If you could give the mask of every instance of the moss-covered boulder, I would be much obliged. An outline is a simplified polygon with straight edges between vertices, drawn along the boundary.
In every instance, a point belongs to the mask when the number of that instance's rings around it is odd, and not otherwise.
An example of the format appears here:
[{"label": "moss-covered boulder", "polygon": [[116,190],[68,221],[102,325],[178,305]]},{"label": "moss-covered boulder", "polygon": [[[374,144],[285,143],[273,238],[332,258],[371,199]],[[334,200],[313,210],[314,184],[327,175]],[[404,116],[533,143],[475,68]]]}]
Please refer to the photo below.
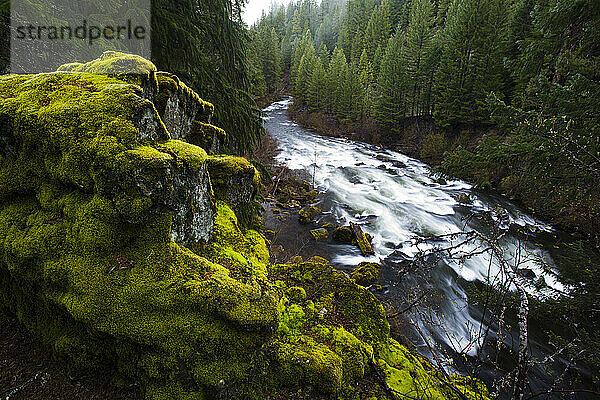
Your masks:
[{"label": "moss-covered boulder", "polygon": [[246,158],[224,155],[210,156],[207,160],[207,164],[216,198],[227,202],[233,209],[239,217],[243,219],[245,223],[250,220],[253,211],[252,204],[252,199],[256,196],[260,182],[260,175],[253,165]]},{"label": "moss-covered boulder", "polygon": [[356,283],[362,286],[366,286],[371,284],[375,282],[379,279],[381,273],[380,271],[381,267],[379,264],[371,262],[361,262],[358,266],[351,271],[350,276]]},{"label": "moss-covered boulder", "polygon": [[307,224],[313,222],[316,217],[320,214],[321,214],[321,210],[318,207],[314,206],[309,206],[298,211],[298,218],[299,222],[303,224]]},{"label": "moss-covered boulder", "polygon": [[310,230],[309,232],[312,238],[317,241],[324,241],[328,239],[329,234],[326,228],[318,228],[316,229]]},{"label": "moss-covered boulder", "polygon": [[[199,97],[170,75],[157,75],[152,63],[127,54],[111,53],[89,63],[64,66],[58,73],[0,76],[0,306],[13,312],[76,376],[99,372],[112,374],[116,384],[140,384],[148,399],[263,399],[285,388],[303,388],[336,398],[350,398],[357,383],[373,382],[369,377],[378,369],[395,388],[411,388],[415,381],[402,371],[414,369],[419,376],[442,388],[440,378],[391,339],[383,308],[374,296],[343,273],[335,270],[323,259],[295,260],[289,264],[270,267],[266,241],[258,231],[240,228],[239,218],[244,202],[253,202],[259,174],[245,159],[226,156],[209,156],[202,147],[186,142],[185,130],[189,120],[207,123],[213,107],[199,102]],[[152,95],[152,76],[166,76],[179,86],[160,83]]]},{"label": "moss-covered boulder", "polygon": [[173,138],[187,141],[191,131],[193,122],[197,121],[205,123],[209,123],[214,110],[213,105],[203,100],[191,89],[177,78],[175,75],[160,71],[157,75],[159,90],[155,103],[158,111]]},{"label": "moss-covered boulder", "polygon": [[[243,379],[253,356],[277,327],[279,294],[266,279],[267,252],[264,238],[255,231],[240,232],[235,213],[215,196],[208,168],[208,155],[203,148],[173,138],[150,98],[160,98],[160,92],[150,96],[139,83],[153,80],[155,67],[144,59],[112,53],[90,63],[65,66],[60,72],[35,75],[9,75],[0,77],[0,143],[0,255],[0,305],[9,309],[79,374],[111,368],[117,381],[138,381],[145,386],[149,398],[203,397],[222,381],[231,382]],[[254,168],[247,183],[250,193],[255,193]],[[140,61],[141,78],[131,62]],[[167,108],[163,116],[172,119]]]},{"label": "moss-covered boulder", "polygon": [[81,63],[75,62],[63,65],[58,68],[58,71],[104,75],[114,77],[120,80],[140,86],[143,90],[142,97],[154,102],[158,89],[158,83],[156,73],[156,67],[149,61],[137,55],[131,54],[127,54],[114,51],[106,51],[99,58],[86,63]]},{"label": "moss-covered boulder", "polygon": [[354,244],[355,240],[354,234],[352,230],[349,226],[341,226],[343,227],[338,227],[333,230],[332,235],[332,239],[336,242],[342,244]]}]

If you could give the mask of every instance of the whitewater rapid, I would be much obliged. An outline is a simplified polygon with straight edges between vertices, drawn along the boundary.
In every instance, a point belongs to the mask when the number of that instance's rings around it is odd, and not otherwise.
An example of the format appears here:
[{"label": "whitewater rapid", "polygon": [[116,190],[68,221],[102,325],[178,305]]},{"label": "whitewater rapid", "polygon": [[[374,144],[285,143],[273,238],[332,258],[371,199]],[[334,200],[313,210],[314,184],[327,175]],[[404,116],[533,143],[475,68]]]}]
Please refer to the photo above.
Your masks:
[{"label": "whitewater rapid", "polygon": [[[327,195],[329,211],[340,223],[357,222],[373,237],[374,256],[365,258],[353,246],[340,246],[332,262],[344,266],[353,266],[362,261],[381,261],[397,250],[410,257],[432,245],[417,244],[416,238],[475,230],[488,235],[490,226],[468,216],[486,215],[502,228],[515,227],[526,232],[553,232],[552,227],[522,212],[507,199],[480,194],[463,180],[438,180],[426,164],[397,152],[379,149],[375,146],[345,139],[320,136],[290,121],[286,110],[293,99],[289,98],[272,104],[264,110],[264,126],[278,142],[281,150],[276,159],[291,169],[304,169],[313,179],[317,189]],[[450,259],[443,261],[448,268],[438,268],[432,275],[430,284],[442,294],[439,308],[435,313],[436,327],[420,322],[429,334],[436,336],[457,352],[463,351],[471,355],[476,353],[480,344],[474,339],[483,327],[469,311],[465,292],[457,281],[457,277],[470,281],[485,281],[501,275],[498,261],[487,252],[467,259],[462,262]],[[566,290],[556,279],[552,269],[554,262],[547,250],[519,236],[513,236],[508,229],[501,241],[505,259],[514,260],[521,256],[518,267],[534,271],[538,281],[537,287],[532,283],[526,288],[531,294],[542,297],[555,295]],[[467,204],[458,201],[459,195],[471,199]],[[540,276],[546,286],[539,283]],[[473,250],[477,244],[471,244]]]}]

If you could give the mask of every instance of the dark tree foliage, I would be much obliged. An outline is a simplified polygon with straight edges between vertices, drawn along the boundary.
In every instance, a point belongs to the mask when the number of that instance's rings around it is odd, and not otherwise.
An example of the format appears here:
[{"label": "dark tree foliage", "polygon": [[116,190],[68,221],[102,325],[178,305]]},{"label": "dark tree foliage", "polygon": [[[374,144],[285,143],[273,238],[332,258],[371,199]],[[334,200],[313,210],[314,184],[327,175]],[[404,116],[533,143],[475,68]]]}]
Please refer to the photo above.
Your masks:
[{"label": "dark tree foliage", "polygon": [[240,12],[244,4],[244,0],[153,0],[152,5],[152,59],[158,69],[172,72],[191,84],[201,96],[215,105],[215,123],[227,131],[230,151],[243,152],[250,150],[262,133],[262,122],[250,94],[249,64],[247,60],[247,46],[249,39],[241,21]]}]

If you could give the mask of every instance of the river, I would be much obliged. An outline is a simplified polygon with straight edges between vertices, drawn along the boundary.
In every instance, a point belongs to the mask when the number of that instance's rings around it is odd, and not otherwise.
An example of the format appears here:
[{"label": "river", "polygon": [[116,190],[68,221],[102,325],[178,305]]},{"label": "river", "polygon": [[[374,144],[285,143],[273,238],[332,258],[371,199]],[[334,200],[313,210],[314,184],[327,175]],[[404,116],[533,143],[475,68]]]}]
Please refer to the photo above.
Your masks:
[{"label": "river", "polygon": [[[314,180],[315,185],[323,195],[320,207],[340,223],[356,222],[373,237],[374,256],[365,258],[354,246],[334,245],[329,255],[334,266],[346,270],[362,261],[388,262],[395,265],[435,246],[443,247],[456,244],[459,239],[440,239],[433,243],[419,243],[418,238],[472,231],[488,236],[499,229],[502,233],[499,243],[504,259],[536,277],[522,280],[529,294],[542,298],[551,298],[567,294],[569,290],[555,278],[558,273],[553,257],[556,242],[563,239],[565,234],[531,216],[505,197],[478,191],[464,181],[439,179],[426,164],[400,153],[345,139],[322,136],[300,126],[288,118],[287,109],[292,100],[288,98],[272,104],[263,110],[265,127],[278,142],[281,150],[276,159],[291,169],[305,170]],[[430,271],[410,271],[400,275],[396,269],[384,270],[384,284],[376,288],[383,299],[399,310],[415,299],[417,293],[424,293],[420,304],[402,315],[405,327],[403,332],[424,356],[432,357],[432,351],[443,355],[441,363],[448,371],[463,372],[494,351],[481,340],[481,333],[490,327],[488,338],[492,344],[497,336],[497,327],[492,319],[482,317],[482,310],[468,303],[467,288],[475,282],[501,281],[505,279],[498,259],[487,252],[460,260],[450,257],[441,257]],[[557,358],[556,362],[531,367],[530,389],[534,392],[547,390],[568,362]],[[537,339],[545,336],[530,325],[530,358],[539,360],[550,354],[553,348]],[[489,385],[500,375],[484,360],[479,375]],[[466,252],[481,250],[481,241],[474,241],[459,249]],[[461,352],[467,357],[457,357]]]}]

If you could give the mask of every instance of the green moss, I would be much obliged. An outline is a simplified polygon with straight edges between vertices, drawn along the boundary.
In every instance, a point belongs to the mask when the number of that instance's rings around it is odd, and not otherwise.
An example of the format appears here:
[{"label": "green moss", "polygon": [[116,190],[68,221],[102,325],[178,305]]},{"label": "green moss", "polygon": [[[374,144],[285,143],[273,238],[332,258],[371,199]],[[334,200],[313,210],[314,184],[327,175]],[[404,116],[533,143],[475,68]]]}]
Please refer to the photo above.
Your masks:
[{"label": "green moss", "polygon": [[144,87],[151,95],[157,92],[158,86],[156,78],[156,68],[152,62],[134,54],[130,54],[114,51],[105,51],[99,58],[86,63],[70,63],[62,65],[58,68],[58,71],[78,73],[99,74],[112,76],[126,82]]},{"label": "green moss", "polygon": [[372,237],[369,235],[363,232],[359,225],[352,222],[351,221],[350,226],[355,236],[357,246],[358,246],[364,256],[374,255],[375,253],[372,247],[371,243]]},{"label": "green moss", "polygon": [[369,285],[378,280],[380,275],[380,265],[376,263],[366,262],[361,262],[358,266],[351,271],[350,276],[356,283],[360,285],[365,286]]},{"label": "green moss", "polygon": [[343,244],[352,244],[355,240],[354,234],[349,226],[345,226],[341,227],[335,228],[332,234],[332,239],[338,243]]},{"label": "green moss", "polygon": [[156,74],[158,85],[158,93],[155,100],[155,104],[158,111],[161,116],[164,116],[168,102],[173,96],[181,96],[197,106],[198,109],[194,116],[195,120],[202,122],[209,122],[214,112],[214,107],[212,104],[201,99],[199,95],[178,79],[178,77],[170,73],[161,71]]},{"label": "green moss", "polygon": [[0,199],[14,192],[35,192],[37,188],[49,180],[93,191],[98,171],[116,155],[137,145],[167,138],[168,134],[159,123],[155,126],[160,129],[150,132],[141,132],[134,126],[135,115],[144,114],[158,121],[158,117],[151,103],[137,96],[135,87],[105,76],[86,74],[55,73],[29,76],[5,76],[0,78],[0,114],[10,116],[10,142],[14,143],[4,157],[0,174]]},{"label": "green moss", "polygon": [[327,346],[318,342],[307,336],[302,336],[293,343],[280,341],[273,344],[269,350],[269,354],[273,361],[271,367],[274,373],[273,377],[276,385],[292,387],[307,386],[312,386],[322,393],[337,394],[342,387],[343,370],[342,359]]},{"label": "green moss", "polygon": [[210,155],[207,160],[207,167],[211,177],[211,181],[216,199],[226,202],[234,211],[240,221],[243,228],[252,227],[254,218],[261,206],[253,202],[258,190],[260,183],[260,176],[257,170],[246,158],[240,157],[221,155]]},{"label": "green moss", "polygon": [[418,358],[391,338],[390,355],[387,360],[381,359],[377,360],[377,364],[385,375],[387,384],[393,389],[403,394],[419,398],[424,397],[435,399],[456,399],[460,398],[450,386],[452,385],[470,399],[490,398],[487,389],[480,382],[473,379],[466,379],[460,376],[452,376],[449,382],[429,366],[425,360]]},{"label": "green moss", "polygon": [[205,162],[207,159],[207,155],[205,150],[195,145],[177,140],[171,140],[157,146],[157,150],[174,155],[175,158],[179,165],[184,165],[188,167],[194,172],[198,172],[205,167]]},{"label": "green moss", "polygon": [[269,255],[264,236],[253,230],[248,230],[243,233],[239,227],[237,217],[231,208],[224,201],[217,201],[217,217],[215,221],[214,236],[213,242],[210,246],[211,251],[215,259],[227,259],[231,262],[243,267],[248,267],[252,266],[254,272],[264,278],[266,278],[266,266],[269,260]]},{"label": "green moss", "polygon": [[58,71],[79,72],[99,74],[118,75],[123,74],[131,74],[148,75],[156,71],[156,67],[149,61],[137,55],[113,51],[105,51],[99,58],[86,63],[70,63],[59,66]]},{"label": "green moss", "polygon": [[316,229],[310,230],[310,234],[314,240],[318,241],[322,241],[327,240],[328,236],[329,235],[327,230],[323,228],[318,228],[320,229]]},{"label": "green moss", "polygon": [[201,147],[210,152],[212,152],[224,144],[227,136],[224,130],[213,125],[200,121],[193,121],[190,131],[188,141]]},{"label": "green moss", "polygon": [[343,380],[349,384],[359,380],[363,377],[367,369],[368,358],[373,356],[373,351],[372,347],[359,340],[353,335],[341,327],[335,327],[319,324],[312,328],[313,337],[317,338],[330,346],[342,359],[343,371]]},{"label": "green moss", "polygon": [[289,288],[288,288],[286,292],[288,299],[292,302],[298,303],[302,302],[306,300],[307,296],[305,289],[301,287],[293,286]]},{"label": "green moss", "polygon": [[319,215],[321,211],[318,207],[314,206],[309,206],[298,211],[299,221],[301,223],[307,224],[313,221],[315,217]]}]

